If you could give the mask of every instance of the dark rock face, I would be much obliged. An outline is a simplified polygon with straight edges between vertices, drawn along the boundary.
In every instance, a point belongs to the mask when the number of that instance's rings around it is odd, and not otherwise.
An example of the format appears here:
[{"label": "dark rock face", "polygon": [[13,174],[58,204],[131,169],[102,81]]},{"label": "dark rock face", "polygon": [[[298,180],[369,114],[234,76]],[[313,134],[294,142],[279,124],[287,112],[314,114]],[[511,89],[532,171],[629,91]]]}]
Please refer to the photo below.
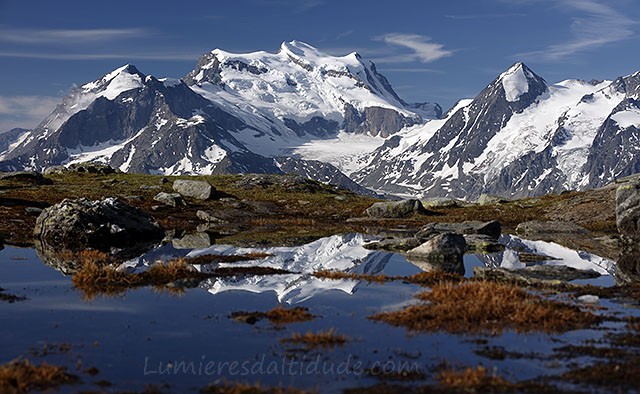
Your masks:
[{"label": "dark rock face", "polygon": [[428,214],[429,212],[425,209],[420,201],[415,199],[392,202],[377,202],[365,210],[366,215],[371,218],[405,218],[417,214]]},{"label": "dark rock face", "polygon": [[[406,157],[428,156],[419,169],[415,168],[413,159],[397,158],[388,155],[389,147],[381,146],[372,156],[371,163],[376,163],[375,167],[364,169],[355,175],[355,179],[365,186],[380,188],[394,192],[404,192],[409,191],[396,185],[401,183],[418,184],[429,187],[424,196],[448,196],[467,199],[474,199],[487,189],[483,184],[484,180],[465,175],[463,163],[472,162],[482,154],[488,143],[508,122],[514,114],[520,112],[534,103],[538,97],[548,91],[546,82],[523,64],[517,63],[510,70],[519,70],[526,76],[528,89],[514,101],[509,101],[503,87],[502,76],[491,83],[467,106],[456,111],[449,118],[426,143],[413,146],[404,153]],[[457,169],[459,176],[453,179],[445,178],[437,178],[432,175],[442,170],[446,167]],[[391,178],[385,176],[392,173],[400,175]],[[507,178],[503,182],[510,182]]]},{"label": "dark rock face", "polygon": [[303,123],[299,123],[292,119],[285,118],[283,121],[285,125],[299,136],[303,136],[308,134],[320,137],[326,137],[335,133],[339,127],[339,123],[333,120],[321,118],[322,117],[314,117],[310,120]]},{"label": "dark rock face", "polygon": [[405,127],[418,123],[417,119],[406,117],[394,110],[380,107],[368,107],[361,113],[350,104],[346,104],[343,126],[344,130],[348,132],[363,134],[368,134],[375,136],[387,137]]},{"label": "dark rock face", "polygon": [[164,232],[151,217],[139,209],[129,205],[122,201],[114,198],[107,198],[103,200],[91,201],[85,199],[67,200],[45,209],[36,220],[34,235],[38,240],[58,250],[64,249],[76,251],[88,248],[93,248],[108,251],[112,248],[125,248],[160,240],[164,236]]},{"label": "dark rock face", "polygon": [[612,178],[619,178],[640,172],[640,130],[635,126],[622,127],[615,120],[615,115],[628,111],[640,111],[640,101],[632,98],[627,98],[615,108],[599,129],[589,152],[588,160],[585,169],[589,174],[589,187],[601,187],[611,182]]},{"label": "dark rock face", "polygon": [[617,276],[623,281],[640,281],[640,181],[636,181],[624,184],[617,189],[616,198],[616,211],[617,225],[622,243],[622,251],[617,263]]},{"label": "dark rock face", "polygon": [[464,275],[465,271],[463,262],[463,258],[466,248],[466,240],[461,234],[445,233],[435,237],[415,248],[408,251],[407,255],[410,261],[426,271],[437,269],[447,272],[456,273]]},{"label": "dark rock face", "polygon": [[14,143],[18,141],[18,140],[24,133],[28,131],[27,129],[19,128],[15,128],[0,134],[0,152],[8,150],[9,146]]},{"label": "dark rock face", "polygon": [[173,190],[181,195],[186,197],[190,197],[201,200],[207,200],[211,198],[213,194],[216,190],[212,185],[207,182],[202,181],[186,180],[180,179],[173,182]]}]

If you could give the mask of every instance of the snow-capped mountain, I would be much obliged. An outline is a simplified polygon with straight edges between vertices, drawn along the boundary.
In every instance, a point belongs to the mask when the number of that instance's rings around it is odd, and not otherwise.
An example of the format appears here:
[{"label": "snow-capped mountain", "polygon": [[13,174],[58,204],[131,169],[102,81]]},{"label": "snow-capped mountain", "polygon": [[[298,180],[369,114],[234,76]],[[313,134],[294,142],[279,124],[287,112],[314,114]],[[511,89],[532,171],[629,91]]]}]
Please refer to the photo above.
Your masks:
[{"label": "snow-capped mountain", "polygon": [[[397,96],[384,76],[377,72],[374,64],[353,53],[343,57],[329,56],[304,43],[293,41],[283,44],[277,53],[259,52],[244,54],[233,54],[217,49],[203,55],[194,70],[181,80],[159,79],[144,74],[132,65],[126,65],[72,91],[37,128],[6,140],[0,151],[0,169],[43,169],[49,166],[85,161],[97,161],[107,163],[123,171],[168,174],[195,174],[257,172],[281,173],[282,169],[361,191],[365,191],[329,163],[324,164],[298,157],[295,164],[274,161],[274,157],[290,155],[292,150],[312,140],[334,138],[339,132],[360,133],[372,138],[393,134],[405,127],[423,122],[422,116],[437,116],[441,110],[436,103],[407,104]],[[318,177],[311,167],[321,168]]]},{"label": "snow-capped mountain", "polygon": [[442,119],[404,130],[390,138],[367,158],[367,165],[351,176],[362,185],[391,192],[430,196],[451,196],[472,200],[483,192],[509,197],[524,197],[571,189],[581,189],[599,186],[620,177],[640,171],[638,129],[640,122],[638,103],[640,73],[612,81],[595,82],[568,80],[551,86],[523,63],[516,63],[485,88],[475,99],[460,102]]},{"label": "snow-capped mountain", "polygon": [[424,196],[449,196],[471,200],[483,193],[519,197],[600,186],[622,176],[640,172],[640,72],[611,81],[567,80],[551,85],[521,62],[502,73],[473,99],[460,101],[444,115],[436,103],[406,103],[395,93],[388,80],[378,72],[374,64],[355,53],[340,57],[329,56],[305,43],[294,41],[282,44],[278,51],[236,54],[216,49],[202,56],[195,68],[181,80],[159,79],[144,74],[129,64],[72,91],[37,128],[0,137],[0,170],[32,169],[41,170],[49,166],[85,161],[105,162],[123,171],[164,174],[257,173],[294,173],[371,195],[363,186],[380,192]]}]

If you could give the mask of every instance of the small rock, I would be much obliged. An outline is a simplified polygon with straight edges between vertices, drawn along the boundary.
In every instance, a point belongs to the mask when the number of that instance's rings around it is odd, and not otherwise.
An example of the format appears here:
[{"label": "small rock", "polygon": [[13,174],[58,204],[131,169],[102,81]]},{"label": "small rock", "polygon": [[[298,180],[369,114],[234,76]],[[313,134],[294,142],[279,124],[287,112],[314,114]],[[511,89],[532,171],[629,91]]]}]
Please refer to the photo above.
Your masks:
[{"label": "small rock", "polygon": [[34,207],[27,207],[25,208],[25,212],[27,215],[34,216],[38,216],[42,213],[43,209],[42,208]]},{"label": "small rock", "polygon": [[57,166],[51,166],[46,168],[43,172],[44,175],[49,175],[60,174],[65,173],[69,171],[66,167],[59,165],[55,165]]},{"label": "small rock", "polygon": [[520,223],[516,228],[516,233],[521,235],[530,236],[542,234],[588,234],[588,230],[576,224],[570,222],[554,221],[543,221],[536,220]]},{"label": "small rock", "polygon": [[172,239],[172,244],[174,248],[179,249],[195,249],[206,248],[211,246],[211,240],[209,234],[202,232],[187,234],[182,237],[178,239],[176,238]]},{"label": "small rock", "polygon": [[161,188],[161,186],[157,185],[141,185],[139,188],[143,190],[156,190]]},{"label": "small rock", "polygon": [[87,173],[99,175],[106,175],[113,174],[117,172],[114,168],[106,164],[87,162],[83,163],[76,163],[72,164],[68,167],[68,171],[80,173]]},{"label": "small rock", "polygon": [[481,205],[493,205],[510,202],[509,201],[509,200],[505,198],[502,197],[485,194],[481,194],[477,200],[477,204]]},{"label": "small rock", "polygon": [[163,176],[160,180],[161,185],[162,184],[165,184],[169,182],[168,178],[164,177]]},{"label": "small rock", "polygon": [[447,198],[430,198],[421,200],[423,206],[430,208],[449,208],[458,207],[462,205],[460,201],[455,199]]},{"label": "small rock", "polygon": [[205,200],[210,199],[215,191],[215,189],[212,185],[207,182],[202,181],[186,180],[180,179],[173,182],[173,190],[179,193],[183,196],[190,197],[201,200]]},{"label": "small rock", "polygon": [[216,217],[213,213],[205,211],[199,210],[196,212],[196,216],[201,220],[209,223],[213,223],[224,224],[229,222],[227,221]]},{"label": "small rock", "polygon": [[577,301],[582,303],[589,304],[598,304],[600,299],[599,298],[597,295],[582,295],[577,298]]},{"label": "small rock", "polygon": [[161,192],[156,195],[153,199],[166,205],[173,207],[177,207],[178,205],[185,206],[187,205],[183,197],[178,193],[171,193]]},{"label": "small rock", "polygon": [[335,200],[340,201],[344,201],[348,200],[348,197],[343,195],[338,195],[334,197]]},{"label": "small rock", "polygon": [[397,201],[388,201],[375,203],[364,211],[366,215],[371,218],[404,218],[409,217],[415,214],[429,214],[430,212],[426,210],[420,201],[416,199],[407,199],[409,200]]}]

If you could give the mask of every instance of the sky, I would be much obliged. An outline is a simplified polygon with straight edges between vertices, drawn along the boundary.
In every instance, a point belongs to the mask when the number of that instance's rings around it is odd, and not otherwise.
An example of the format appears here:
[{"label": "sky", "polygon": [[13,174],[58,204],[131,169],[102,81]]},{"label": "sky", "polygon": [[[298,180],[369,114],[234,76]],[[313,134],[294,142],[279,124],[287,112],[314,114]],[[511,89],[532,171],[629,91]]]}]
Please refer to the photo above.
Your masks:
[{"label": "sky", "polygon": [[300,40],[332,55],[345,55],[354,51],[375,63],[379,71],[387,77],[398,94],[408,102],[437,102],[446,110],[461,98],[472,98],[513,63],[521,60],[550,83],[572,78],[586,79],[612,79],[640,70],[640,0],[401,0],[387,1],[355,0],[250,0],[218,1],[204,0],[174,1],[0,0],[0,132],[16,127],[34,128],[73,87],[94,80],[124,64],[133,63],[141,72],[159,77],[181,78],[194,68],[200,55],[216,48],[239,53],[261,50],[276,52],[283,41]]}]

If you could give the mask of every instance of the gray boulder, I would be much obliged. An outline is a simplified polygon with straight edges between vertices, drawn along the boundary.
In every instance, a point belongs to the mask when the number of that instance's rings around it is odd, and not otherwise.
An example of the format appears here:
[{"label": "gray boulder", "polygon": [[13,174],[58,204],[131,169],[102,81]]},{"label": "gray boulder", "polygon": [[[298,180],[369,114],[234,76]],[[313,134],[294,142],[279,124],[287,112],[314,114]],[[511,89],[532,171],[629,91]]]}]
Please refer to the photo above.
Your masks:
[{"label": "gray boulder", "polygon": [[485,235],[496,239],[500,237],[501,233],[501,226],[499,222],[494,220],[494,221],[485,222],[477,221],[467,221],[460,223],[452,223],[448,222],[440,223],[429,223],[416,233],[416,238],[425,241],[439,234],[448,233],[453,233],[467,235],[475,234],[480,235]]},{"label": "gray boulder", "polygon": [[210,199],[215,191],[215,189],[212,185],[207,182],[203,181],[187,180],[180,179],[174,181],[173,186],[173,190],[185,197],[190,197],[201,200],[205,200]]},{"label": "gray boulder", "polygon": [[617,274],[619,279],[623,281],[640,281],[640,181],[633,181],[619,186],[616,193],[616,213],[617,227],[620,235],[622,246],[622,250],[617,263]]},{"label": "gray boulder", "polygon": [[154,197],[154,201],[157,201],[169,206],[173,207],[177,207],[178,205],[185,206],[187,205],[184,199],[181,194],[177,193],[172,193],[160,192]]},{"label": "gray boulder", "polygon": [[425,209],[420,200],[414,199],[407,199],[409,200],[397,201],[387,201],[374,203],[374,204],[365,210],[365,214],[369,217],[378,219],[387,218],[404,218],[409,217],[415,214],[429,214],[430,212]]},{"label": "gray boulder", "polygon": [[505,198],[497,196],[495,196],[487,194],[481,194],[476,203],[482,206],[485,205],[494,205],[509,202],[509,200]]},{"label": "gray boulder", "polygon": [[57,249],[79,250],[89,248],[108,250],[112,248],[125,248],[161,240],[165,233],[152,218],[141,210],[115,198],[106,198],[102,200],[92,201],[82,198],[74,200],[66,199],[59,203],[47,208],[38,216],[34,230],[34,236],[40,241]]},{"label": "gray boulder", "polygon": [[210,247],[212,243],[210,237],[207,233],[203,232],[197,232],[184,235],[182,238],[176,238],[172,239],[172,246],[177,249],[192,249],[205,248]]},{"label": "gray boulder", "polygon": [[447,272],[463,274],[465,271],[463,262],[463,258],[466,248],[466,243],[464,238],[461,234],[445,233],[435,237],[415,248],[408,251],[407,256],[411,262],[425,270],[429,270],[438,269]]}]

